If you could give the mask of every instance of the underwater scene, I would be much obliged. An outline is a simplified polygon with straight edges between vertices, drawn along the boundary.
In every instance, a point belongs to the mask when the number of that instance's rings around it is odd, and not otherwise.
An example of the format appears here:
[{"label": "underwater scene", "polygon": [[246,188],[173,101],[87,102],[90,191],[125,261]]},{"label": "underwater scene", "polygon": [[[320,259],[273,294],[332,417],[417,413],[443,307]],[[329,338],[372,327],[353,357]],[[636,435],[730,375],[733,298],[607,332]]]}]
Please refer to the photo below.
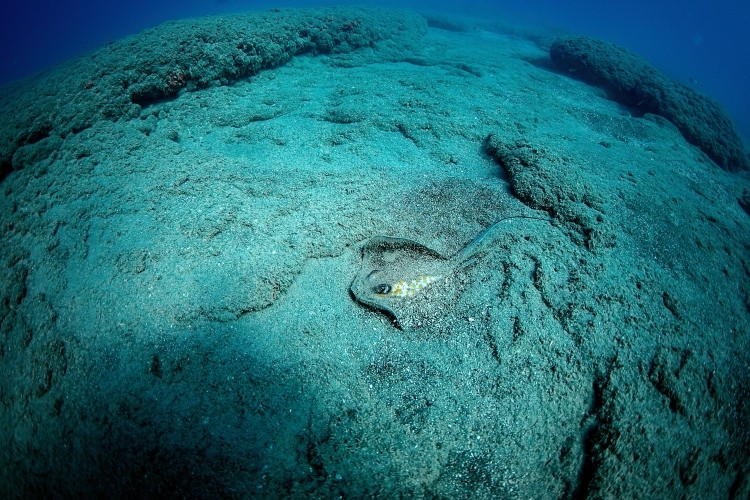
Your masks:
[{"label": "underwater scene", "polygon": [[0,497],[5,498],[749,498],[750,492],[750,119],[749,6],[739,2],[557,2],[266,2],[171,0],[152,6],[144,2],[44,2],[1,6],[0,117]]}]

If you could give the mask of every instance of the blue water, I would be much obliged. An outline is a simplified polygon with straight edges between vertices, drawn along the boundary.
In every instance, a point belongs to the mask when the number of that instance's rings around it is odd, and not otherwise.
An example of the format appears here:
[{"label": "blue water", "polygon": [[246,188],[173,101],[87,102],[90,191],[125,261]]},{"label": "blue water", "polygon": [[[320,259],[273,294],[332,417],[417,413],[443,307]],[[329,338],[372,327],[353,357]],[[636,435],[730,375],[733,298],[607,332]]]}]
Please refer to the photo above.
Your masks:
[{"label": "blue water", "polygon": [[[750,59],[746,56],[750,43],[750,3],[745,0],[632,0],[616,2],[601,2],[597,0],[477,1],[407,1],[379,0],[368,4],[437,9],[470,14],[494,15],[519,22],[544,25],[592,35],[623,45],[644,56],[669,76],[719,100],[734,119],[746,141],[750,143],[750,99],[746,99],[746,90],[750,88]],[[0,13],[0,43],[3,48],[0,63],[0,82],[23,78],[73,56],[92,50],[105,43],[171,19],[281,6],[307,6],[358,2],[214,0],[110,1],[77,0],[62,2],[51,0],[34,0],[23,2],[5,2]]]}]

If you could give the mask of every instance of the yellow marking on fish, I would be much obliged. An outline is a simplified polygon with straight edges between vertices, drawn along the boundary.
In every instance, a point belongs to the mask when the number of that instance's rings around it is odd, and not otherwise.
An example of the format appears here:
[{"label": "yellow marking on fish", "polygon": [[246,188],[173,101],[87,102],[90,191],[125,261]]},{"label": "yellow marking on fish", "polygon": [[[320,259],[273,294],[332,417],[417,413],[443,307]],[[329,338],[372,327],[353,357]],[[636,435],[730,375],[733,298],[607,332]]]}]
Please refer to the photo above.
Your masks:
[{"label": "yellow marking on fish", "polygon": [[384,293],[378,293],[378,296],[383,297],[412,297],[425,288],[439,279],[441,278],[437,276],[423,275],[409,282],[401,280],[392,285],[378,286]]}]

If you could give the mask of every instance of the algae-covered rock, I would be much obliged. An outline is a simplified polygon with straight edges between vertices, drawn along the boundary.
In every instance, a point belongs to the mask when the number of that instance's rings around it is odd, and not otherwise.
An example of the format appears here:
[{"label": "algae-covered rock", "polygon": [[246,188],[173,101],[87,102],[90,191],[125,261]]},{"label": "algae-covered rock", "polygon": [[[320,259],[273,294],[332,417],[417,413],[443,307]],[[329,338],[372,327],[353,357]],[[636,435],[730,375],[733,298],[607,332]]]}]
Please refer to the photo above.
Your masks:
[{"label": "algae-covered rock", "polygon": [[621,47],[589,37],[574,37],[556,41],[550,48],[551,59],[557,68],[585,81],[603,87],[614,100],[643,113],[652,113],[670,119],[688,141],[699,148],[721,167],[731,171],[750,169],[750,161],[741,139],[729,117],[717,102],[679,83],[670,80],[641,57]]},{"label": "algae-covered rock", "polygon": [[188,91],[231,82],[283,64],[299,54],[340,53],[371,46],[385,39],[402,47],[422,38],[427,24],[421,16],[404,12],[353,8],[329,9],[272,10],[265,12],[184,20],[169,22],[106,46],[92,53],[25,81],[12,84],[0,90],[0,115],[4,123],[0,133],[0,177],[25,166],[28,154],[13,155],[25,145],[39,144],[44,154],[49,154],[56,148],[43,146],[49,137],[62,137],[84,130],[100,119],[115,120],[121,117],[139,113],[141,107],[176,95],[184,89]]}]

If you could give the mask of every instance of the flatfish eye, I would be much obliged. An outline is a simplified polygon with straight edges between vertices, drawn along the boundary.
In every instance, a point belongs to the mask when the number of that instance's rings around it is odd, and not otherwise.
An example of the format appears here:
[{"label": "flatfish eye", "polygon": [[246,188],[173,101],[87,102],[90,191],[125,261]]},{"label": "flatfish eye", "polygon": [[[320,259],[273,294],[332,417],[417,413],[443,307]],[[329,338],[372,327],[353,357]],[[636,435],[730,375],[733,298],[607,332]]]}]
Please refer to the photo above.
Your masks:
[{"label": "flatfish eye", "polygon": [[373,289],[376,294],[378,294],[385,295],[390,293],[392,289],[391,285],[385,283],[381,283],[381,284],[376,285]]}]

